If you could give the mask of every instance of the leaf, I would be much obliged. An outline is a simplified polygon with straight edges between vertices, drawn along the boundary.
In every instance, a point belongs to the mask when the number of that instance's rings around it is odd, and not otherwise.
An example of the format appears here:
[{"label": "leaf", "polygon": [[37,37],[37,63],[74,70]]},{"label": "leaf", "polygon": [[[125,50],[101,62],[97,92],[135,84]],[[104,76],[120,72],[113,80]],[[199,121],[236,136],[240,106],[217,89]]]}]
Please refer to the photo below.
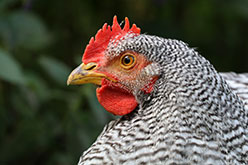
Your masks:
[{"label": "leaf", "polygon": [[42,67],[50,77],[54,80],[59,84],[62,85],[66,85],[66,81],[68,76],[69,76],[70,70],[65,64],[60,61],[59,61],[56,59],[50,58],[52,57],[46,57],[44,56],[39,59],[39,62]]},{"label": "leaf", "polygon": [[19,84],[24,84],[25,82],[24,75],[18,62],[7,52],[1,49],[0,50],[0,78],[6,81],[8,81],[12,83]]},{"label": "leaf", "polygon": [[41,75],[36,73],[38,72],[28,70],[30,71],[28,72],[26,72],[26,82],[28,87],[30,91],[28,92],[34,92],[37,97],[39,102],[43,102],[49,99],[50,93],[50,91],[48,87],[48,82],[44,81],[44,80]]},{"label": "leaf", "polygon": [[46,28],[41,20],[33,14],[28,12],[21,11],[17,11],[0,18],[1,19],[0,24],[1,24],[0,29],[0,37],[2,37],[3,38],[5,43],[10,47],[18,48],[22,48],[30,50],[35,50],[40,49],[44,47],[48,44],[50,40],[50,36]]}]

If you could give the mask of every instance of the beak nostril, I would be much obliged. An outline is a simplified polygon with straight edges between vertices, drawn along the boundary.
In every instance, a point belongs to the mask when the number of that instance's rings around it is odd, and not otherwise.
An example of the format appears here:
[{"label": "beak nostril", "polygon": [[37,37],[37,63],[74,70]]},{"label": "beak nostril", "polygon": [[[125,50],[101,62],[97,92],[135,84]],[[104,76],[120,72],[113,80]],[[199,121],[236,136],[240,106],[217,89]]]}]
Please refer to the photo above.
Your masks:
[{"label": "beak nostril", "polygon": [[84,69],[86,70],[93,70],[96,66],[97,65],[93,65],[87,68]]},{"label": "beak nostril", "polygon": [[89,71],[95,69],[97,66],[97,64],[92,62],[93,63],[83,64],[82,65],[82,69]]},{"label": "beak nostril", "polygon": [[97,64],[92,62],[92,63],[85,64],[83,63],[73,70],[69,76],[67,81],[67,85],[77,85],[89,83],[93,83],[99,85],[101,85],[103,77],[113,82],[115,82],[117,81],[113,78],[109,77],[103,73],[100,73],[96,71],[97,67]]}]

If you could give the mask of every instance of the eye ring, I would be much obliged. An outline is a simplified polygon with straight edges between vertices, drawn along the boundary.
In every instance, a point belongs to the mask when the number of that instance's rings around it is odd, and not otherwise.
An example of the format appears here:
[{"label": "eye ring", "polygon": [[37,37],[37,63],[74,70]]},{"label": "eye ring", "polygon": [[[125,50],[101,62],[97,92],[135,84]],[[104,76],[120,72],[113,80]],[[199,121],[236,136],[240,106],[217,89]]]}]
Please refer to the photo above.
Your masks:
[{"label": "eye ring", "polygon": [[130,53],[126,53],[125,55],[124,53],[120,59],[120,63],[121,67],[125,69],[129,69],[133,67],[136,63],[136,56]]}]

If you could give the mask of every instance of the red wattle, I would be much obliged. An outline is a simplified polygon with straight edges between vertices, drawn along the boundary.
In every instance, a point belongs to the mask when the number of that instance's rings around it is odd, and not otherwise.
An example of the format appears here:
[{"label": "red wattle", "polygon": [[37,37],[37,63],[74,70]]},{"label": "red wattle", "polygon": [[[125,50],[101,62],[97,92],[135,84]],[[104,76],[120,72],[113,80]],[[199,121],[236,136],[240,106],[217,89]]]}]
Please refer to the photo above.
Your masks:
[{"label": "red wattle", "polygon": [[121,116],[129,113],[135,109],[138,104],[134,96],[129,92],[120,87],[109,85],[105,82],[107,81],[103,81],[102,84],[102,86],[96,90],[98,100],[103,107],[112,114]]}]

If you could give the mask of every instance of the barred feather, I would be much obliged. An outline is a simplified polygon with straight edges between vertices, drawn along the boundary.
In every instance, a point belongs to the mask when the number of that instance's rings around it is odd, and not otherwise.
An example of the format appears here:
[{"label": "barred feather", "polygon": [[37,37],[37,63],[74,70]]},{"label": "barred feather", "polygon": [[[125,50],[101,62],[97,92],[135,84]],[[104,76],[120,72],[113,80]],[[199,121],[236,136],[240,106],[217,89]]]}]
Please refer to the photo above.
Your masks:
[{"label": "barred feather", "polygon": [[233,91],[235,93],[241,98],[245,105],[245,107],[248,111],[248,73],[239,74],[232,72],[228,73],[220,73],[224,78],[230,87]]},{"label": "barred feather", "polygon": [[109,45],[105,53],[110,59],[114,56],[117,56],[128,49],[144,55],[147,59],[153,63],[145,73],[159,74],[159,78],[156,82],[153,92],[149,95],[139,90],[133,92],[139,103],[139,107],[129,114],[109,123],[95,142],[80,158],[79,165],[88,164],[123,164],[127,165],[142,164],[216,164],[220,165],[229,164],[248,164],[248,111],[244,104],[247,106],[248,91],[247,74],[221,73],[217,73],[213,66],[204,58],[182,41],[168,39],[147,35],[141,35],[134,37],[126,37],[115,46]]}]

